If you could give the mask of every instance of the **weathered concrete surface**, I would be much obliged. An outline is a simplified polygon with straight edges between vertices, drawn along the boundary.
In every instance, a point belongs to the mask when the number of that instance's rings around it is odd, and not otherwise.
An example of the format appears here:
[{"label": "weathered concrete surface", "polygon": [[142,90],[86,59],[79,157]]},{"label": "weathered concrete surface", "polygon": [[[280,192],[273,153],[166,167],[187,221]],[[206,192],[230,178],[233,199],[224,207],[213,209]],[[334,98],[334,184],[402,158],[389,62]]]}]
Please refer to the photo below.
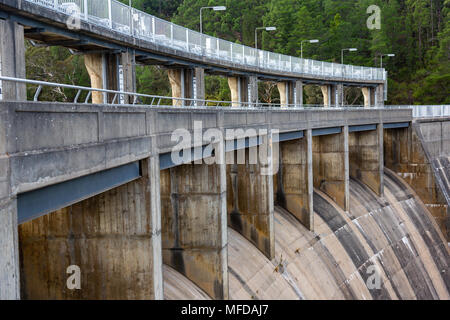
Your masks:
[{"label": "weathered concrete surface", "polygon": [[313,151],[313,177],[314,187],[320,190],[329,196],[345,211],[349,209],[349,200],[348,185],[349,181],[348,134],[348,127],[344,127],[342,133],[336,134],[313,137],[312,147]]},{"label": "weathered concrete surface", "polygon": [[290,81],[286,82],[279,82],[278,81],[277,86],[280,96],[280,104],[283,108],[283,106],[291,105],[295,103],[294,98],[294,83]]},{"label": "weathered concrete surface", "polygon": [[[98,89],[103,89],[103,58],[102,54],[85,54],[84,59],[85,65],[91,80],[91,87]],[[104,103],[104,98],[103,93],[99,92],[92,92],[92,103],[97,104]]]},{"label": "weathered concrete surface", "polygon": [[367,107],[374,106],[375,104],[375,89],[371,87],[363,87],[362,90],[363,95],[364,99],[364,106]]},{"label": "weathered concrete surface", "polygon": [[380,84],[376,87],[374,96],[375,102],[375,106],[379,107],[383,107],[384,105],[385,100],[384,99],[384,84]]},{"label": "weathered concrete surface", "polygon": [[20,298],[20,291],[19,278],[20,280],[19,265],[18,238],[17,231],[17,204],[15,199],[4,198],[0,200],[0,281],[0,300],[14,300]]},{"label": "weathered concrete surface", "polygon": [[254,148],[243,150],[245,153],[245,164],[237,164],[238,153],[233,154],[236,158],[235,164],[227,165],[227,201],[228,225],[241,234],[253,244],[271,260],[274,256],[275,247],[274,243],[273,216],[273,175],[263,175],[259,161],[249,161],[251,157],[250,154],[253,153],[252,159],[256,159],[258,150]]},{"label": "weathered concrete surface", "polygon": [[[310,232],[289,213],[280,208],[276,208],[275,215],[276,247],[276,259],[270,261],[246,239],[234,231],[229,230],[229,265],[230,299],[329,299],[338,300],[367,299],[371,300],[390,299],[437,299],[446,300],[450,299],[450,279],[448,275],[450,263],[450,257],[448,247],[432,217],[420,200],[402,179],[387,171],[384,179],[386,183],[386,191],[383,199],[377,196],[363,184],[354,180],[350,180],[351,204],[348,215],[335,205],[332,200],[318,190],[315,195],[318,226],[315,233]],[[381,279],[379,289],[372,289],[367,285],[372,283],[369,277],[373,274],[376,269]]]},{"label": "weathered concrete surface", "polygon": [[373,191],[380,196],[383,194],[383,169],[384,165],[383,152],[383,129],[379,125],[377,130],[370,131],[356,132],[349,133],[349,173],[352,178],[359,180],[368,186]]},{"label": "weathered concrete surface", "polygon": [[426,119],[415,121],[414,128],[422,144],[426,156],[433,170],[437,185],[439,186],[439,190],[445,198],[447,205],[447,219],[446,217],[447,240],[450,240],[450,213],[448,207],[450,203],[450,119],[443,118],[439,119]]},{"label": "weathered concrete surface", "polygon": [[323,85],[319,88],[321,88],[323,99],[323,105],[326,107],[330,107],[331,105],[331,94],[332,96],[331,90],[331,86],[329,85]]},{"label": "weathered concrete surface", "polygon": [[280,143],[280,160],[279,158],[280,168],[279,172],[274,179],[274,188],[276,204],[294,215],[307,229],[312,231],[314,224],[313,199],[313,189],[312,172],[313,168],[312,159],[312,138],[307,136],[304,138]]},{"label": "weathered concrete surface", "polygon": [[[162,299],[161,229],[159,221],[160,217],[155,205],[151,203],[151,199],[157,199],[150,194],[156,190],[150,186],[149,161],[143,161],[143,177],[137,180],[66,208],[24,224],[19,227],[21,266],[21,290],[23,299],[105,299],[109,300],[122,299]],[[70,265],[79,266],[81,273],[81,290],[69,290],[66,285],[69,275],[65,272]]]},{"label": "weathered concrete surface", "polygon": [[211,300],[211,298],[202,290],[198,287],[191,281],[171,267],[165,265],[163,266],[164,280],[164,300]]},{"label": "weathered concrete surface", "polygon": [[215,299],[228,299],[227,245],[226,178],[226,169],[224,165],[189,164],[166,170],[161,172],[162,241],[164,263],[172,267],[196,284],[210,296]]},{"label": "weathered concrete surface", "polygon": [[[16,22],[9,20],[0,20],[0,53],[1,75],[3,76],[21,78],[26,78],[25,48],[24,35],[24,27]],[[3,81],[2,86],[2,99],[6,101],[23,101],[27,99],[26,85]]]},{"label": "weathered concrete surface", "polygon": [[385,166],[393,171],[407,181],[425,204],[435,219],[441,230],[444,235],[449,239],[448,218],[449,220],[448,205],[442,192],[437,183],[433,168],[430,161],[427,156],[415,126],[402,129],[390,129],[384,130],[384,140]]},{"label": "weathered concrete surface", "polygon": [[[123,68],[123,91],[130,92],[136,92],[137,89],[136,84],[136,64],[134,52],[132,50],[128,50],[120,55],[122,68]],[[124,103],[129,104],[133,103],[134,98],[130,96],[124,96]]]}]

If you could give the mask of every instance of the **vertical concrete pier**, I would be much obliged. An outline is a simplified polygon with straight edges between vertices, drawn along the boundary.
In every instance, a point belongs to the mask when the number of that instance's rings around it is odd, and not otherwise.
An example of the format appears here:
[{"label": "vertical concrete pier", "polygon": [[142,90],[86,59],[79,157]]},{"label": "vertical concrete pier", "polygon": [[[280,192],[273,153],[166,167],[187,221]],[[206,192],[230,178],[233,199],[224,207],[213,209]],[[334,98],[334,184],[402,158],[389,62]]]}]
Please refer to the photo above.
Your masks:
[{"label": "vertical concrete pier", "polygon": [[314,226],[313,195],[313,188],[312,137],[311,130],[306,130],[304,139],[300,139],[282,142],[280,144],[280,170],[274,180],[274,190],[276,194],[276,203],[291,213],[307,228],[312,231]]},{"label": "vertical concrete pier", "polygon": [[384,167],[383,150],[383,130],[382,125],[378,125],[376,130],[372,130],[355,132],[349,132],[349,161],[350,169],[349,173],[352,178],[359,180],[365,184],[379,196],[383,196],[383,171]]},{"label": "vertical concrete pier", "polygon": [[[205,94],[204,69],[200,68],[196,68],[192,69],[187,68],[185,69],[169,69],[168,72],[169,81],[172,89],[172,97],[177,98],[205,100]],[[173,106],[180,106],[189,105],[193,103],[190,101],[185,101],[173,99]]]},{"label": "vertical concrete pier", "polygon": [[[21,270],[22,298],[29,299],[158,299],[162,299],[162,268],[160,216],[157,192],[157,183],[159,168],[156,159],[142,161],[142,178],[111,190],[76,204],[24,224],[19,227]],[[80,273],[80,289],[68,288],[67,281],[72,272],[68,273],[69,266],[78,266]]]},{"label": "vertical concrete pier", "polygon": [[340,128],[341,133],[333,134],[319,135],[313,130],[313,165],[314,187],[322,191],[335,201],[343,210],[348,211],[349,207],[349,163],[348,130],[348,126]]},{"label": "vertical concrete pier", "polygon": [[[11,159],[10,155],[11,151],[8,147],[11,143],[10,139],[14,139],[10,134],[10,129],[13,123],[11,112],[6,108],[1,108],[0,111],[0,300],[12,300],[20,298],[20,282],[17,220],[17,200],[11,188]],[[26,78],[25,58],[24,28],[16,22],[9,20],[0,20],[0,53],[1,75],[11,77]],[[17,84],[10,82],[2,81],[2,99],[6,101],[21,101],[26,100],[27,93],[25,84]]]},{"label": "vertical concrete pier", "polygon": [[164,263],[172,267],[184,275],[207,293],[212,299],[228,299],[227,231],[226,192],[226,169],[225,164],[188,164],[169,169],[161,172],[161,191],[163,246]]},{"label": "vertical concrete pier", "polygon": [[231,99],[233,107],[238,107],[246,105],[250,103],[254,104],[258,102],[258,79],[255,77],[251,77],[238,76],[234,77],[229,77],[228,82],[231,93]]},{"label": "vertical concrete pier", "polygon": [[[229,226],[241,234],[253,244],[270,259],[273,259],[275,255],[275,239],[273,227],[273,216],[274,212],[273,195],[273,176],[265,174],[261,169],[261,164],[254,162],[250,163],[250,159],[256,159],[258,150],[255,146],[254,148],[238,151],[245,153],[245,164],[237,164],[237,152],[232,155],[235,159],[234,164],[227,165],[227,192],[228,222]],[[255,156],[249,156],[252,152]]]},{"label": "vertical concrete pier", "polygon": [[[136,92],[135,60],[133,51],[119,54],[114,53],[94,54],[88,54],[84,55],[84,60],[86,68],[90,77],[92,88],[105,89],[119,91]],[[114,94],[106,94],[99,92],[92,92],[92,100],[94,104],[111,103],[114,98]],[[123,100],[125,104],[132,103],[134,97],[124,96]],[[121,88],[121,82],[119,70],[119,66],[122,66],[123,76]],[[116,103],[119,103],[119,97],[116,98]]]},{"label": "vertical concrete pier", "polygon": [[295,103],[294,98],[294,83],[290,81],[285,81],[283,82],[279,82],[278,81],[277,86],[280,96],[280,104],[283,108],[287,106]]},{"label": "vertical concrete pier", "polygon": [[369,87],[364,87],[363,86],[362,91],[364,98],[364,106],[367,107],[375,106],[375,88]]},{"label": "vertical concrete pier", "polygon": [[[22,78],[26,78],[24,32],[24,28],[16,22],[9,20],[0,20],[0,52],[1,74],[2,76]],[[18,84],[7,81],[2,81],[2,99],[12,101],[22,101],[26,100],[26,84]]]}]

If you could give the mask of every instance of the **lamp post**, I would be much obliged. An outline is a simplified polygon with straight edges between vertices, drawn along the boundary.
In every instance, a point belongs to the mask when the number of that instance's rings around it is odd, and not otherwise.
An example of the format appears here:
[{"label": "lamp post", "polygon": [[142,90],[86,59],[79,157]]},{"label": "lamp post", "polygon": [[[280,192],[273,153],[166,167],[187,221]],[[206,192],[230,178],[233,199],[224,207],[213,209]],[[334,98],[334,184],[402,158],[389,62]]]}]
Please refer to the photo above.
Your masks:
[{"label": "lamp post", "polygon": [[381,64],[381,70],[383,67],[383,56],[390,57],[395,57],[395,54],[380,54]]},{"label": "lamp post", "polygon": [[272,31],[276,31],[278,29],[275,27],[259,27],[255,29],[255,48],[258,49],[258,30]]},{"label": "lamp post", "polygon": [[341,52],[341,64],[344,64],[344,51],[355,52],[359,49],[355,48],[344,48],[346,49],[342,49]]},{"label": "lamp post", "polygon": [[303,44],[304,42],[315,43],[319,43],[319,40],[318,39],[314,39],[312,40],[302,40],[301,43],[301,57],[303,60]]},{"label": "lamp post", "polygon": [[205,9],[211,9],[215,11],[225,11],[226,9],[226,7],[224,6],[212,6],[208,7],[204,7],[200,8],[200,33],[203,34],[203,28],[202,11]]}]

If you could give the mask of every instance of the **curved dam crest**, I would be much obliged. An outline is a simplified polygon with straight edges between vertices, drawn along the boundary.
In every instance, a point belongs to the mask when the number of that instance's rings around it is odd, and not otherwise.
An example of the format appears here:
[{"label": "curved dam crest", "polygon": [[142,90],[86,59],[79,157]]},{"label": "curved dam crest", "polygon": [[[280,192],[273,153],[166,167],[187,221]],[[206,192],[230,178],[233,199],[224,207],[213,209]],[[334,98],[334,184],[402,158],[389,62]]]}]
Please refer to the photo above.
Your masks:
[{"label": "curved dam crest", "polygon": [[[279,207],[275,209],[276,258],[271,261],[242,236],[229,228],[228,262],[229,268],[229,287],[231,299],[375,299],[450,299],[449,251],[436,223],[422,202],[407,184],[389,169],[385,169],[384,175],[385,189],[384,199],[379,197],[357,180],[350,179],[350,211],[346,213],[335,205],[332,200],[316,189],[314,195],[316,218],[314,234],[310,232],[287,211]],[[207,298],[197,286],[172,269],[165,268],[165,299],[198,299]],[[381,274],[381,287],[373,291],[368,288],[369,271],[373,265]]]}]

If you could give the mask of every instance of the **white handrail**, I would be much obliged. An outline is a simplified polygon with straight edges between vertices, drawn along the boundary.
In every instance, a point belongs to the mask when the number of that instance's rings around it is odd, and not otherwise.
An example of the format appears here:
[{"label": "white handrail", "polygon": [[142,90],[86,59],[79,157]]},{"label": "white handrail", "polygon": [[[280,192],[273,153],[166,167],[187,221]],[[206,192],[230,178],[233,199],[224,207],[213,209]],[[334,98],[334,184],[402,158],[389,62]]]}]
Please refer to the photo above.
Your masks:
[{"label": "white handrail", "polygon": [[324,62],[292,57],[244,46],[238,55],[233,53],[233,46],[240,48],[241,45],[206,35],[171,23],[125,5],[115,0],[25,0],[27,1],[69,15],[75,5],[78,9],[80,19],[121,33],[130,35],[143,40],[152,42],[202,57],[224,60],[229,60],[235,64],[256,67],[270,71],[291,72],[299,76],[308,75],[331,78],[370,81],[386,81],[384,69],[363,67],[356,68],[347,65],[335,64],[330,68],[323,68]]}]

